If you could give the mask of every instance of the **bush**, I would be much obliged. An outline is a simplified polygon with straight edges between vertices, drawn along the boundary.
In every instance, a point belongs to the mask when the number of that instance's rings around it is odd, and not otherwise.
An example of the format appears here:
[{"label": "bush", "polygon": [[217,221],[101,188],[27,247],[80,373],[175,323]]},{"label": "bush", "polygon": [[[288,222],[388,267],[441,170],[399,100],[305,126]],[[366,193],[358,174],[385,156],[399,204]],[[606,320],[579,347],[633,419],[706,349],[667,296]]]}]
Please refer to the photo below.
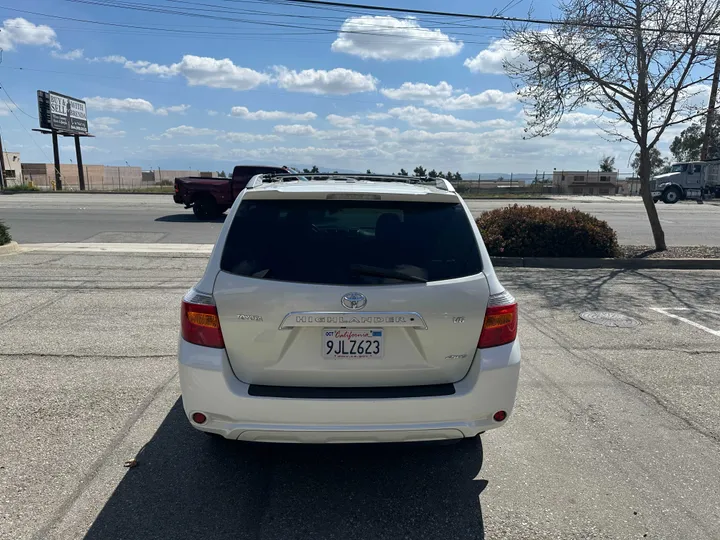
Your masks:
[{"label": "bush", "polygon": [[605,222],[576,209],[569,210],[535,206],[521,206],[515,205],[483,213],[476,221],[491,256],[538,257],[618,257],[620,252],[615,231]]},{"label": "bush", "polygon": [[10,243],[12,239],[9,232],[9,227],[5,225],[1,220],[0,222],[0,246]]},{"label": "bush", "polygon": [[30,184],[17,184],[15,185],[4,187],[4,191],[10,191],[8,192],[19,191],[39,191],[39,188],[37,186]]}]

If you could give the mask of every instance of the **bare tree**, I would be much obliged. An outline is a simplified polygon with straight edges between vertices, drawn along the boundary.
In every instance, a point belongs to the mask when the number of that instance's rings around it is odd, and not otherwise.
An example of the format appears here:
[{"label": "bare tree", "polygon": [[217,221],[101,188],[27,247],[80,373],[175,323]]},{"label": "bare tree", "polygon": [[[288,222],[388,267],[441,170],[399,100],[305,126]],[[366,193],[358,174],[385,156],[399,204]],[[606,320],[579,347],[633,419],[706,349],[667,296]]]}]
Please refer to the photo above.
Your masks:
[{"label": "bare tree", "polygon": [[519,99],[525,104],[528,117],[527,133],[532,136],[547,136],[556,129],[564,114],[585,107],[594,108],[606,114],[611,122],[602,128],[615,140],[626,140],[636,144],[640,155],[639,172],[642,198],[649,218],[656,249],[667,250],[664,234],[650,192],[651,152],[668,127],[688,121],[703,114],[704,104],[697,99],[712,76],[712,66],[717,49],[720,14],[720,0],[560,0],[558,25],[539,30],[527,26],[507,28],[508,38],[520,54],[506,63],[506,72],[517,81]]}]

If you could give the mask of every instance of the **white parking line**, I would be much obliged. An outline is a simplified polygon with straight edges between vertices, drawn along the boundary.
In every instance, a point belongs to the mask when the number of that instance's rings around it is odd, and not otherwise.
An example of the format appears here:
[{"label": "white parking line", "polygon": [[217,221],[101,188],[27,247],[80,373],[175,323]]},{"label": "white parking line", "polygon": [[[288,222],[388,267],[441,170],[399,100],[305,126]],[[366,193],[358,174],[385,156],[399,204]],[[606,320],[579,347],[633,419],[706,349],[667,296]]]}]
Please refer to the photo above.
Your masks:
[{"label": "white parking line", "polygon": [[[672,318],[679,320],[704,331],[708,333],[717,337],[720,337],[720,331],[711,329],[705,326],[695,322],[691,320],[672,313],[668,313],[669,310],[673,310],[684,311],[690,310],[692,308],[657,308],[653,307],[651,309],[657,312]],[[718,313],[717,311],[701,309],[696,310],[701,311],[713,313]]]}]

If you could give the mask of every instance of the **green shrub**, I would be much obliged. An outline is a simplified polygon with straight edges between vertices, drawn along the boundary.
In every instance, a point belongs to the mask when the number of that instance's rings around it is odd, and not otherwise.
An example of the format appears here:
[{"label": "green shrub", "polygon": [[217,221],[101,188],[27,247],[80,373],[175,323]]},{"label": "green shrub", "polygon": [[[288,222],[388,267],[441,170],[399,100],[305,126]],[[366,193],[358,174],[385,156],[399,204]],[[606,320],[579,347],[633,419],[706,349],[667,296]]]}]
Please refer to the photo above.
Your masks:
[{"label": "green shrub", "polygon": [[12,239],[9,232],[9,227],[6,225],[1,221],[0,222],[0,246],[3,245],[8,244]]},{"label": "green shrub", "polygon": [[517,204],[483,213],[476,221],[491,256],[538,257],[618,257],[620,252],[615,231],[605,222],[576,209],[570,210],[536,206],[521,206]]},{"label": "green shrub", "polygon": [[15,185],[4,187],[4,191],[39,191],[39,187],[29,184],[17,184]]}]

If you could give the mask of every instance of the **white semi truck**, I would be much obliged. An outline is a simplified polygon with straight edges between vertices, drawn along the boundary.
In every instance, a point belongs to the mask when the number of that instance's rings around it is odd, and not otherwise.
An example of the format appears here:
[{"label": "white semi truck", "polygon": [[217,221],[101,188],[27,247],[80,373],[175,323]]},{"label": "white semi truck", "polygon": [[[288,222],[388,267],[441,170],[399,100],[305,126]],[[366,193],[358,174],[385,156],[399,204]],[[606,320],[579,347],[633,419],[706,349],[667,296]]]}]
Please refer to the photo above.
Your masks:
[{"label": "white semi truck", "polygon": [[651,192],[654,202],[661,200],[667,204],[673,204],[679,201],[688,199],[701,201],[704,197],[711,196],[720,197],[720,159],[711,161],[698,161],[673,163],[669,172],[654,176],[650,183]]}]

